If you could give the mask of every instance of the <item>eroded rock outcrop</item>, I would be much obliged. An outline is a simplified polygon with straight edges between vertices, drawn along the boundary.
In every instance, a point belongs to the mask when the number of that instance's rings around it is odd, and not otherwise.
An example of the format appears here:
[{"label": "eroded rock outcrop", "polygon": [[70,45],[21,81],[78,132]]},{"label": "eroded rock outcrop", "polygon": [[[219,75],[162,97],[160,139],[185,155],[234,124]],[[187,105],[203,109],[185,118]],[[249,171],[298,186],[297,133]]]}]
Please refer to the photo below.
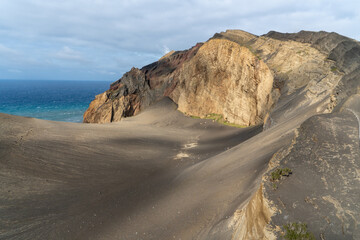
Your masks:
[{"label": "eroded rock outcrop", "polygon": [[273,102],[271,95],[273,79],[270,69],[247,48],[227,40],[214,39],[209,41],[202,46],[194,57],[183,65],[178,77],[177,86],[169,96],[179,105],[179,110],[187,114],[199,116],[203,117],[210,113],[221,114],[227,121],[246,126],[261,124],[266,114],[269,110]]},{"label": "eroded rock outcrop", "polygon": [[146,82],[144,73],[140,70],[136,68],[133,68],[121,78],[121,82],[116,82],[111,85],[110,90],[96,96],[95,100],[91,102],[89,107],[84,114],[84,122],[89,123],[104,123],[118,121],[124,117],[136,115],[140,110],[141,104],[145,105],[147,102],[150,103],[152,98],[149,86]]},{"label": "eroded rock outcrop", "polygon": [[[321,32],[317,33],[309,32],[301,32],[297,34],[283,34],[272,32],[262,36],[256,36],[240,30],[229,30],[216,35],[204,44],[200,43],[188,50],[168,53],[158,61],[139,69],[134,68],[119,80],[113,83],[104,96],[96,98],[84,115],[84,122],[100,123],[118,121],[122,118],[135,115],[143,109],[165,96],[171,97],[179,106],[179,110],[190,115],[203,116],[214,113],[221,115],[228,121],[242,125],[253,125],[262,123],[265,119],[267,128],[280,122],[287,118],[294,117],[302,111],[304,106],[313,106],[317,113],[331,112],[335,106],[353,92],[352,87],[344,91],[343,84],[354,84],[357,72],[356,61],[342,60],[345,55],[352,59],[358,53],[351,51],[358,48],[358,43],[336,34]],[[284,113],[286,106],[291,103],[293,107]],[[278,105],[279,96],[283,96]],[[348,49],[342,52],[338,49]],[[274,111],[269,112],[275,106]]]},{"label": "eroded rock outcrop", "polygon": [[120,79],[112,84],[109,90],[96,98],[84,115],[84,122],[93,122],[100,123],[118,121],[123,117],[135,115],[142,109],[166,96],[171,98],[179,105],[179,110],[189,115],[202,116],[209,114],[220,114],[229,122],[247,126],[261,124],[273,104],[272,95],[273,76],[269,68],[247,48],[225,39],[213,39],[203,44],[199,44],[187,51],[175,52],[163,57],[159,61],[139,69],[134,68]]},{"label": "eroded rock outcrop", "polygon": [[267,198],[264,195],[264,191],[262,183],[258,190],[252,197],[246,206],[246,207],[235,212],[233,220],[235,226],[234,228],[235,230],[232,236],[232,239],[258,239],[269,240],[276,239],[274,232],[274,230],[270,228],[269,224],[272,216],[276,210],[271,207],[271,203],[269,203]]},{"label": "eroded rock outcrop", "polygon": [[[295,139],[291,150],[282,156],[277,157],[276,164],[265,174],[262,183],[267,194],[264,201],[271,202],[267,207],[268,211],[274,208],[269,224],[262,227],[263,231],[270,228],[279,237],[287,233],[283,227],[288,224],[295,224],[306,223],[307,231],[312,233],[317,239],[359,239],[360,235],[359,198],[360,191],[359,182],[360,157],[357,113],[356,108],[360,98],[355,98],[351,98],[350,106],[344,107],[343,111],[324,115],[319,115],[312,117],[303,123],[299,129],[299,134]],[[274,180],[274,172],[278,169],[286,169],[292,169],[292,174],[288,177],[280,176]]]},{"label": "eroded rock outcrop", "polygon": [[281,37],[280,33],[275,34],[271,33],[259,37],[255,36],[251,37],[248,33],[236,30],[230,30],[217,34],[212,38],[219,39],[227,39],[249,48],[253,53],[264,61],[271,70],[274,77],[274,82],[272,95],[273,101],[277,103],[274,108],[266,119],[265,129],[291,118],[295,117],[299,114],[303,114],[311,108],[316,108],[315,113],[322,113],[331,112],[339,101],[335,90],[338,86],[344,75],[342,68],[338,67],[336,63],[328,57],[330,53],[313,45],[309,42],[301,41],[294,37]]},{"label": "eroded rock outcrop", "polygon": [[111,84],[110,89],[103,93],[102,97],[98,96],[96,98],[90,105],[84,115],[84,123],[102,123],[120,121],[121,118],[135,115],[141,110],[153,103],[168,95],[173,90],[176,85],[174,77],[175,73],[174,72],[186,61],[193,57],[202,45],[201,43],[188,50],[168,53],[158,61],[143,67],[143,69],[133,68],[128,72],[123,75],[123,77]]}]

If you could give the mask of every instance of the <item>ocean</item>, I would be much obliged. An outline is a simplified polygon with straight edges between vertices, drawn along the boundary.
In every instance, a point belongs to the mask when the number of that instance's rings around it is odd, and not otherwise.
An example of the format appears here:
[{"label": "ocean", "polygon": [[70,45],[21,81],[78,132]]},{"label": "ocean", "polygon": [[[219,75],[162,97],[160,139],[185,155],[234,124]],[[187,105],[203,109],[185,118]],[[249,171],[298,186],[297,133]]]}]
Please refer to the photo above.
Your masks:
[{"label": "ocean", "polygon": [[82,122],[83,115],[90,103],[95,97],[95,95],[99,94],[105,91],[109,88],[111,82],[105,81],[75,81],[43,80],[0,80],[0,112],[15,115],[31,117],[48,120],[70,122]]}]

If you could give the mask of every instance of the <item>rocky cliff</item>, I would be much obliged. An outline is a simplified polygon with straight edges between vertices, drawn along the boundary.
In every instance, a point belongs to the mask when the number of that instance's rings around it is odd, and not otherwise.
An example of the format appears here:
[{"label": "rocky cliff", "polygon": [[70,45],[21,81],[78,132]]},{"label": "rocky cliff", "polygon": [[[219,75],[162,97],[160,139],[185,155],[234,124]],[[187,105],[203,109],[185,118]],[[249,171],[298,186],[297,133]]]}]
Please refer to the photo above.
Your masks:
[{"label": "rocky cliff", "polygon": [[118,121],[123,117],[136,115],[142,109],[159,100],[165,96],[169,96],[178,105],[178,109],[186,114],[203,117],[209,114],[221,115],[226,121],[247,126],[261,124],[274,102],[272,96],[273,76],[269,67],[246,47],[225,39],[212,39],[205,43],[197,45],[189,50],[173,53],[163,57],[159,61],[139,69],[134,68],[119,80],[113,83],[108,91],[96,97],[84,115],[84,122],[99,123]]},{"label": "rocky cliff", "polygon": [[[121,118],[135,115],[148,106],[161,99],[165,96],[169,96],[178,105],[178,109],[188,115],[203,117],[209,114],[221,115],[226,121],[246,126],[261,124],[265,121],[267,126],[283,120],[284,114],[280,111],[271,111],[274,107],[279,108],[291,102],[296,105],[291,109],[287,109],[286,117],[294,116],[303,110],[302,106],[311,105],[317,108],[316,112],[330,112],[343,98],[335,88],[340,89],[341,85],[340,80],[349,81],[344,79],[345,71],[349,72],[352,69],[344,69],[336,59],[336,51],[330,52],[330,44],[319,44],[318,37],[310,37],[304,33],[297,35],[304,35],[308,42],[298,37],[293,37],[272,32],[260,37],[238,30],[231,30],[216,34],[206,43],[200,43],[188,50],[169,53],[156,62],[139,69],[133,68],[120,79],[112,84],[109,90],[98,96],[90,105],[84,116],[84,122],[91,123],[118,122]],[[278,102],[280,95],[285,101]],[[318,33],[322,36],[326,33]]]},{"label": "rocky cliff", "polygon": [[202,46],[194,57],[183,65],[179,72],[176,86],[169,96],[179,105],[178,109],[186,114],[204,117],[210,113],[220,114],[228,121],[234,123],[247,126],[261,124],[266,114],[272,106],[273,102],[271,94],[273,82],[273,77],[271,71],[264,62],[260,60],[247,48],[226,40],[221,40],[215,39],[209,41]]}]

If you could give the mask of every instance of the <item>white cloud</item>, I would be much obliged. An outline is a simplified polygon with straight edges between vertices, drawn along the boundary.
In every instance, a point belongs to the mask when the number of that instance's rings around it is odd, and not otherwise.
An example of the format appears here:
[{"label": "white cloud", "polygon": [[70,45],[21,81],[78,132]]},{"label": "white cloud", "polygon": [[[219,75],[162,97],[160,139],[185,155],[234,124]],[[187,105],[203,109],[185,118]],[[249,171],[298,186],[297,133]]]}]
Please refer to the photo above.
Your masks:
[{"label": "white cloud", "polygon": [[115,72],[108,71],[104,70],[100,70],[99,72],[98,70],[99,73],[107,75],[116,76],[117,73]]},{"label": "white cloud", "polygon": [[[0,38],[3,45],[0,44],[0,54],[17,55],[18,64],[10,67],[16,69],[23,69],[21,58],[33,58],[44,63],[52,63],[51,58],[55,58],[60,61],[72,63],[77,62],[87,67],[86,72],[96,66],[121,75],[127,69],[154,61],[169,50],[180,50],[188,48],[200,41],[205,41],[217,32],[229,29],[242,29],[258,35],[264,34],[271,30],[275,30],[283,32],[296,32],[302,30],[316,30],[335,31],[339,33],[359,40],[360,36],[357,30],[360,19],[360,1],[344,0],[305,0],[301,1],[287,0],[274,0],[270,1],[256,0],[249,1],[241,0],[184,0],[180,1],[170,0],[67,0],[63,1],[49,0],[0,0]],[[4,67],[5,61],[0,61],[0,66]],[[74,65],[74,70],[78,71],[78,65]],[[109,70],[108,65],[114,66]],[[122,59],[117,61],[112,59]]]},{"label": "white cloud", "polygon": [[8,69],[8,72],[13,73],[22,73],[22,71],[17,69]]},{"label": "white cloud", "polygon": [[170,52],[171,51],[165,44],[163,47],[163,55],[164,55]]},{"label": "white cloud", "polygon": [[19,54],[18,51],[15,50],[11,48],[5,46],[1,44],[0,45],[0,53],[10,55],[17,55]]},{"label": "white cloud", "polygon": [[83,62],[87,62],[88,60],[83,57],[81,53],[70,48],[71,47],[65,46],[61,49],[61,50],[56,53],[55,56],[60,59],[67,60]]}]

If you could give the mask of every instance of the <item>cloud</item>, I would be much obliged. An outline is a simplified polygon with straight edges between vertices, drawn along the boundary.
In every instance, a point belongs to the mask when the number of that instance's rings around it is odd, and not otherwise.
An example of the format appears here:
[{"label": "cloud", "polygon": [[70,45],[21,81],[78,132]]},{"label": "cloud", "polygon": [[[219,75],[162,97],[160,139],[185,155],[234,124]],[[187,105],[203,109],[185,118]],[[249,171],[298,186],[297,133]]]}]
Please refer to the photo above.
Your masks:
[{"label": "cloud", "polygon": [[80,52],[74,50],[67,46],[64,46],[61,50],[56,53],[55,56],[60,59],[73,61],[82,62],[88,62],[88,61],[85,57],[84,58]]},{"label": "cloud", "polygon": [[107,75],[116,76],[117,73],[115,72],[108,71],[104,70],[100,70],[99,72],[98,70],[99,73]]},{"label": "cloud", "polygon": [[163,55],[164,55],[170,52],[171,51],[165,44],[163,47]]},{"label": "cloud", "polygon": [[17,69],[8,69],[8,72],[15,73],[22,73],[22,71]]},{"label": "cloud", "polygon": [[0,45],[0,52],[1,54],[12,55],[17,55],[19,54],[18,51],[15,50],[7,47],[1,44]]},{"label": "cloud", "polygon": [[[44,68],[50,68],[58,66],[67,66],[71,72],[71,64],[76,63],[73,67],[74,72],[84,71],[84,78],[92,68],[107,69],[104,73],[98,73],[99,78],[111,79],[113,75],[106,74],[105,72],[115,72],[119,77],[133,66],[139,67],[156,60],[169,50],[180,50],[188,48],[201,41],[205,41],[215,33],[229,29],[242,29],[258,35],[264,34],[271,30],[275,30],[283,32],[296,32],[302,30],[316,30],[334,31],[347,36],[359,39],[360,35],[357,30],[360,21],[359,2],[348,0],[305,0],[301,1],[283,0],[262,1],[258,0],[247,1],[239,0],[156,0],[152,1],[144,0],[66,0],[62,1],[48,0],[1,0],[0,5],[1,12],[0,17],[0,54],[16,55],[18,66],[14,60],[11,66],[7,66],[5,61],[0,61],[1,67],[8,69],[20,69],[25,68],[24,59],[33,60],[34,64],[42,64]],[[33,71],[31,78],[36,78],[37,72]]]}]

